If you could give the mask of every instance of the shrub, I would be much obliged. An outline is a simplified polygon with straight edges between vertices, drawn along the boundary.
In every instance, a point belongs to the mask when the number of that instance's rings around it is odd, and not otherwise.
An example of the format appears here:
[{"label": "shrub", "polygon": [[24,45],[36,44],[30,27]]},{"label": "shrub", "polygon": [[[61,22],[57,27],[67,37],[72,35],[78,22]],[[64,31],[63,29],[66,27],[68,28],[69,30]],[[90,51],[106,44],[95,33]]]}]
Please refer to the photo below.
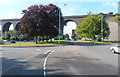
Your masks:
[{"label": "shrub", "polygon": [[0,44],[3,44],[3,40],[4,39],[0,38]]}]

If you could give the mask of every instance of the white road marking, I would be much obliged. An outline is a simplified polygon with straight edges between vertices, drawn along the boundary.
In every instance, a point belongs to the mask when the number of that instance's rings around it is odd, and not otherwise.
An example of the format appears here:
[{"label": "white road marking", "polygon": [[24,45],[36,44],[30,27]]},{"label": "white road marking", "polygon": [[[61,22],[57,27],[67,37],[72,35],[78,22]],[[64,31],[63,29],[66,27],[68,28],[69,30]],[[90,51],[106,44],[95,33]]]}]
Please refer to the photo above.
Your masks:
[{"label": "white road marking", "polygon": [[[44,61],[43,67],[44,73],[44,77],[46,77],[47,74],[46,69],[46,65],[48,57],[48,54]],[[50,50],[44,53],[47,54],[47,53],[50,54],[55,50],[50,51],[52,50]]]},{"label": "white road marking", "polygon": [[52,52],[50,51],[52,50],[48,50],[48,51],[43,54],[46,54]]},{"label": "white road marking", "polygon": [[[43,67],[44,66],[44,68],[43,68],[44,70],[44,76],[46,76],[46,64],[48,57],[48,55],[47,56],[45,59]],[[16,67],[17,67],[17,65],[13,65],[15,66],[12,66],[7,69],[1,72],[3,72],[3,73],[7,72]],[[23,60],[21,61],[26,61],[34,57],[36,55],[33,56]],[[43,54],[50,54],[52,53],[49,53],[54,51],[49,50],[48,50],[48,51]],[[40,49],[37,49],[37,51],[40,51]],[[57,48],[57,47],[56,46],[56,48]]]}]

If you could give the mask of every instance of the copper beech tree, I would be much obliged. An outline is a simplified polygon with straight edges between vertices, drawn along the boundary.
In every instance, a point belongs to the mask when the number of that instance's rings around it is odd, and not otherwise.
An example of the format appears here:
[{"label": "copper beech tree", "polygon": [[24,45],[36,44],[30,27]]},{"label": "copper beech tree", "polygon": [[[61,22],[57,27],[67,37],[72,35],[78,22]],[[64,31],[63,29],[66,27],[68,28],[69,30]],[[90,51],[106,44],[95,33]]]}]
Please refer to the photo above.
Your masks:
[{"label": "copper beech tree", "polygon": [[21,18],[20,23],[21,28],[20,31],[24,34],[29,37],[29,36],[32,37],[36,37],[37,39],[37,36],[41,36],[39,37],[44,38],[47,40],[48,43],[48,39],[55,37],[57,34],[58,36],[59,30],[59,16],[61,17],[61,21],[63,21],[62,12],[61,14],[60,7],[59,9],[56,5],[50,4],[46,5],[36,5],[28,7],[28,9],[27,10],[23,10],[22,13],[23,13],[23,17]]}]

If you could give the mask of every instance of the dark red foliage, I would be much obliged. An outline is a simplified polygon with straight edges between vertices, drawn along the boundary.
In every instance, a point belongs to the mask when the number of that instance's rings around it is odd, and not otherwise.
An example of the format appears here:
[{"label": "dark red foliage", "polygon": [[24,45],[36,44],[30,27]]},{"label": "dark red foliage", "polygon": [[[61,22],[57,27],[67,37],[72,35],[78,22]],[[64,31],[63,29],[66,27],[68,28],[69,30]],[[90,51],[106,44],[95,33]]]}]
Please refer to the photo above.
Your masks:
[{"label": "dark red foliage", "polygon": [[[28,9],[26,10],[21,11],[23,12],[23,16],[20,21],[21,28],[20,31],[28,36],[38,36],[47,37],[45,36],[53,37],[57,35],[58,35],[58,27],[59,27],[58,25],[59,21],[58,23],[59,19],[59,10],[60,10],[56,5],[50,4],[48,5],[36,5],[28,7]],[[63,19],[62,14],[61,12],[61,19]]]}]

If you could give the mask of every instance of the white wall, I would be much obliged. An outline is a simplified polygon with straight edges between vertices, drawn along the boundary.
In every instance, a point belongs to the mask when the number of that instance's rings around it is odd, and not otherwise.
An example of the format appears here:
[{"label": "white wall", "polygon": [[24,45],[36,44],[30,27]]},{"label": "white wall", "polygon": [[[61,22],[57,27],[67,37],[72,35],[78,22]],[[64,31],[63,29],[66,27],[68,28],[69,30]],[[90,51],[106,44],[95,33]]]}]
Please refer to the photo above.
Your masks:
[{"label": "white wall", "polygon": [[118,27],[118,23],[114,22],[108,22],[110,30],[109,40],[118,40],[118,30],[119,32]]}]

